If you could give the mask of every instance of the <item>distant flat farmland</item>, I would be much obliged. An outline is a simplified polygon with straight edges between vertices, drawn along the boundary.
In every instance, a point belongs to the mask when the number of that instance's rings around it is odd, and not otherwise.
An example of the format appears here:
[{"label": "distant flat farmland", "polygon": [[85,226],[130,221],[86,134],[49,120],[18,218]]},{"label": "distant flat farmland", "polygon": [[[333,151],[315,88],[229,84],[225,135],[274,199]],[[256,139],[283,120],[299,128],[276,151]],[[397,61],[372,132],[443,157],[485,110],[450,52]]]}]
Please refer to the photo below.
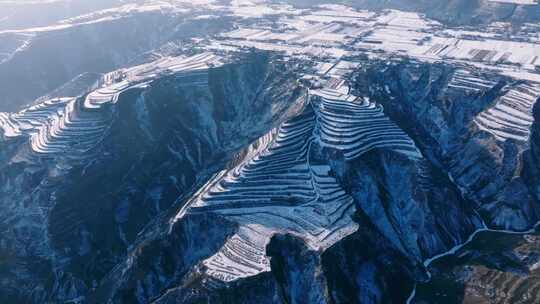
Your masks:
[{"label": "distant flat farmland", "polygon": [[492,2],[507,3],[523,5],[534,5],[539,3],[538,0],[488,0]]}]

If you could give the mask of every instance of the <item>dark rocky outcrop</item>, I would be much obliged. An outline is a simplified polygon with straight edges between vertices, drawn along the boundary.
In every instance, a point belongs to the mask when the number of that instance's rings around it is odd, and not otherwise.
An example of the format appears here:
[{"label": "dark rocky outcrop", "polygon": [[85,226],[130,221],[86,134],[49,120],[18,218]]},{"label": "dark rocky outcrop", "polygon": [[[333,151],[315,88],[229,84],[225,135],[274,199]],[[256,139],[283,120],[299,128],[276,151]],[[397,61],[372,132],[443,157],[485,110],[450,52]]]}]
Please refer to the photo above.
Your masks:
[{"label": "dark rocky outcrop", "polygon": [[[156,79],[144,89],[135,88],[122,92],[113,108],[104,109],[113,113],[111,124],[103,140],[89,152],[92,157],[74,158],[70,155],[58,154],[53,157],[42,158],[30,150],[28,139],[23,136],[1,141],[0,202],[4,210],[0,218],[0,252],[7,257],[0,259],[3,280],[0,284],[1,293],[9,302],[67,301],[82,297],[96,286],[113,267],[125,260],[129,247],[133,246],[140,232],[147,224],[174,211],[192,193],[250,141],[265,133],[284,117],[290,104],[301,94],[297,86],[294,64],[280,63],[279,58],[271,58],[264,54],[253,54],[234,63],[210,70],[207,85],[185,85],[186,80],[178,81],[174,75]],[[26,288],[19,288],[24,281]]]}]

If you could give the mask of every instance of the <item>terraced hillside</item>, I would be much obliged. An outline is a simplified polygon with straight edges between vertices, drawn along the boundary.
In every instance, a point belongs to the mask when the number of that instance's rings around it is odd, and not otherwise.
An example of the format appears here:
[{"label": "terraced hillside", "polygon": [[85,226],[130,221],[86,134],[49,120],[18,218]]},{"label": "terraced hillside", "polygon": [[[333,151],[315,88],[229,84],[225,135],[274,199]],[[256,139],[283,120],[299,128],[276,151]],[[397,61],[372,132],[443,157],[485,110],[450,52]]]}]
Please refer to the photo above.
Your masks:
[{"label": "terraced hillside", "polygon": [[537,168],[535,164],[528,158],[529,150],[534,142],[531,137],[531,132],[534,128],[533,110],[540,96],[539,85],[533,82],[518,81],[492,73],[471,72],[458,68],[441,65],[416,65],[404,63],[390,68],[378,76],[374,73],[374,79],[379,78],[380,84],[372,83],[368,80],[359,82],[358,89],[362,91],[377,88],[372,97],[382,100],[390,115],[416,142],[424,155],[448,174],[466,198],[474,202],[489,227],[494,228],[521,230],[527,230],[538,221],[537,192],[535,182],[526,176],[528,168]]},{"label": "terraced hillside", "polygon": [[484,91],[488,90],[492,88],[496,85],[496,81],[493,81],[489,79],[485,79],[475,71],[468,69],[457,69],[453,74],[451,80],[447,86],[458,91],[463,91],[469,93],[480,93]]},{"label": "terraced hillside", "polygon": [[[136,294],[139,303],[155,298],[165,303],[175,298],[184,303],[193,303],[225,293],[233,286],[240,289],[253,282],[285,297],[299,299],[304,296],[315,302],[325,303],[331,296],[325,292],[325,282],[334,280],[330,268],[313,277],[313,270],[322,267],[324,251],[335,252],[331,248],[347,239],[361,237],[366,226],[381,234],[377,246],[390,246],[388,253],[408,261],[402,265],[410,271],[424,259],[462,242],[481,222],[470,208],[461,204],[455,190],[445,189],[444,181],[430,181],[436,174],[409,137],[384,115],[382,107],[366,99],[331,89],[312,89],[299,103],[295,116],[257,140],[237,156],[226,169],[217,173],[191,197],[186,202],[170,220],[164,218],[132,249],[133,262],[119,264],[99,288],[92,301],[132,301],[129,295]],[[289,237],[297,240],[305,255],[314,257],[311,261],[283,262],[289,266],[275,264],[275,255],[270,258],[269,253],[280,255],[283,248],[275,241]],[[294,271],[300,271],[302,279],[317,285],[303,285],[295,294],[282,280],[281,276],[292,276]],[[358,294],[358,299],[369,297],[388,288],[377,283]],[[171,261],[174,276],[164,270],[164,261]],[[207,242],[212,244],[212,250],[204,250],[198,245]],[[382,271],[369,274],[384,281]],[[404,183],[401,189],[395,187],[397,179]],[[198,234],[184,233],[194,229],[202,229]],[[141,273],[153,273],[144,279],[137,276]],[[216,231],[214,222],[224,228]],[[298,263],[309,263],[300,270]],[[335,290],[341,290],[343,283],[338,283]],[[425,184],[410,182],[425,179]],[[442,214],[453,215],[441,220]],[[159,290],[170,290],[163,295]],[[336,291],[334,296],[339,296],[342,291]],[[162,245],[168,248],[161,252]],[[365,284],[360,281],[351,284]]]},{"label": "terraced hillside", "polygon": [[[210,275],[224,281],[230,281],[264,272],[270,271],[269,262],[265,254],[265,249],[274,233],[288,233],[302,238],[313,251],[324,250],[355,231],[358,227],[352,220],[354,201],[338,183],[328,165],[311,160],[313,140],[341,152],[349,159],[353,159],[372,149],[379,148],[395,149],[414,157],[421,157],[411,140],[388,120],[376,105],[365,101],[359,101],[357,97],[330,90],[310,92],[311,104],[304,112],[261,139],[249,149],[242,163],[230,171],[220,174],[202,194],[187,205],[187,213],[214,212],[240,224],[239,232],[225,243],[220,251],[203,262]],[[379,119],[381,128],[366,132],[365,122]],[[185,214],[179,214],[175,220],[180,220]]]},{"label": "terraced hillside", "polygon": [[[81,296],[90,303],[155,303],[211,301],[224,302],[239,296],[245,304],[258,294],[264,302],[274,298],[321,303],[334,302],[377,303],[407,299],[414,281],[426,279],[423,262],[457,247],[485,225],[495,228],[528,229],[536,220],[534,180],[523,177],[536,167],[520,170],[534,159],[536,132],[534,109],[537,87],[533,82],[517,82],[501,75],[480,73],[472,68],[421,64],[364,62],[352,75],[333,76],[309,88],[297,81],[309,64],[260,53],[248,53],[238,58],[203,52],[196,55],[162,58],[150,63],[108,73],[101,79],[99,88],[80,97],[49,99],[17,113],[1,113],[2,141],[7,148],[1,151],[4,216],[3,250],[9,253],[7,263],[19,266],[0,269],[10,280],[0,287],[5,301],[69,301]],[[358,241],[376,251],[350,252]],[[20,292],[15,285],[24,282],[33,293]],[[22,190],[29,185],[37,190],[29,193]],[[351,269],[365,274],[359,280]],[[358,264],[347,266],[345,260],[355,260]],[[396,272],[385,270],[390,262]],[[334,265],[330,259],[343,261]],[[246,291],[241,297],[236,289]]]},{"label": "terraced hillside", "polygon": [[10,138],[21,136],[29,137],[29,150],[38,156],[49,156],[60,155],[72,158],[93,157],[90,151],[97,146],[106,134],[114,119],[114,106],[117,102],[120,95],[127,90],[146,87],[155,77],[161,73],[175,74],[175,77],[182,78],[182,86],[203,85],[208,84],[207,69],[211,66],[219,66],[219,60],[214,54],[204,53],[187,58],[165,58],[158,61],[124,70],[117,71],[104,77],[105,85],[81,98],[70,98],[48,100],[15,114],[0,113],[0,127],[5,137]]},{"label": "terraced hillside", "polygon": [[421,156],[410,138],[384,115],[382,106],[364,99],[330,90],[318,90],[311,93],[321,99],[314,104],[318,121],[318,131],[320,135],[320,143],[323,147],[327,147],[342,151],[346,160],[353,160],[368,151],[375,148],[388,148],[405,154],[413,158],[420,158]]},{"label": "terraced hillside", "polygon": [[[198,185],[206,180],[252,138],[260,137],[287,115],[288,106],[300,97],[295,66],[263,54],[254,54],[220,65],[218,58],[208,53],[196,55],[161,59],[153,63],[111,73],[104,80],[103,87],[80,98],[53,99],[16,113],[2,115],[0,167],[0,200],[4,211],[0,217],[1,249],[8,259],[0,259],[0,272],[4,279],[0,285],[0,303],[66,301],[87,296],[95,282],[99,282],[125,255],[129,244],[135,241],[140,230],[159,215],[178,203]],[[27,287],[23,290],[19,288],[20,283]]]},{"label": "terraced hillside", "polygon": [[527,142],[529,139],[531,126],[534,121],[532,116],[533,110],[533,106],[540,97],[540,85],[536,84],[522,84],[511,88],[507,91],[505,95],[501,97],[493,107],[479,114],[475,120],[479,128],[493,134],[497,140],[503,141],[510,138],[519,141]]},{"label": "terraced hillside", "polygon": [[[79,82],[72,98],[85,93],[93,87],[95,78],[85,79],[84,75],[91,74],[103,75],[111,71],[151,61],[156,58],[170,56],[165,49],[159,49],[170,44],[174,45],[185,39],[212,33],[230,26],[229,20],[211,21],[196,18],[199,12],[192,11],[183,15],[182,10],[176,11],[161,10],[159,5],[140,8],[136,5],[126,4],[111,10],[98,11],[94,14],[77,16],[72,19],[63,19],[47,27],[32,27],[19,30],[0,32],[0,80],[3,84],[3,94],[0,98],[0,111],[18,111],[31,104],[38,98],[53,95],[71,82]],[[73,2],[71,14],[75,13],[75,5],[85,5]],[[59,49],[60,45],[69,46]],[[20,65],[28,68],[19,69]]]},{"label": "terraced hillside", "polygon": [[[0,1],[0,228],[0,303],[223,304],[333,303],[362,304],[478,301],[502,303],[537,303],[537,242],[530,229],[540,221],[540,149],[539,4],[531,0],[437,0],[339,1],[320,1],[208,0],[37,1]],[[34,8],[51,7],[50,15]],[[442,291],[451,288],[454,298]]]},{"label": "terraced hillside", "polygon": [[[23,201],[39,200],[46,203],[25,211],[24,204],[13,204],[7,216],[21,223],[34,222],[33,235],[48,231],[48,237],[25,255],[12,254],[22,265],[8,273],[14,278],[34,273],[26,260],[35,257],[69,271],[54,278],[60,289],[48,290],[38,274],[29,287],[40,291],[34,301],[72,298],[65,290],[75,290],[91,302],[115,301],[144,303],[161,295],[164,301],[175,295],[189,303],[199,297],[212,297],[231,286],[262,280],[271,292],[283,293],[282,297],[298,297],[302,294],[322,303],[333,297],[344,297],[344,282],[336,282],[331,273],[343,271],[339,265],[327,266],[324,255],[345,254],[340,244],[350,239],[366,238],[366,227],[379,236],[378,240],[367,238],[374,248],[385,248],[393,260],[403,260],[399,276],[412,277],[424,260],[464,242],[471,233],[483,225],[478,213],[465,201],[425,146],[419,149],[414,141],[385,114],[385,108],[371,99],[386,100],[377,95],[360,97],[347,93],[346,80],[334,88],[303,89],[296,80],[295,63],[269,64],[264,55],[255,55],[244,63],[222,65],[227,59],[206,52],[191,57],[166,57],[151,63],[109,73],[102,80],[103,86],[80,98],[52,99],[14,114],[1,114],[3,139],[11,148],[4,151],[6,174],[4,192],[12,197],[25,197]],[[282,271],[284,277],[291,276],[300,262],[275,264],[273,258],[299,246],[313,259],[302,271],[305,281],[318,281],[317,289],[311,290],[305,285],[295,296],[276,273]],[[495,79],[486,79],[480,86],[472,73],[460,72],[449,76],[448,89],[460,94],[471,94],[504,87]],[[35,192],[24,195],[18,191],[21,181],[20,162],[51,168],[22,177],[24,183],[37,183]],[[378,282],[354,297],[379,299],[388,286]],[[191,113],[189,121],[173,117],[169,121],[156,118],[172,109],[177,113]],[[383,282],[391,280],[379,266],[374,266],[369,275]],[[6,235],[14,252],[21,247],[14,229]],[[8,300],[25,298],[11,286],[4,286]],[[110,194],[105,196],[92,191],[73,203],[73,197],[97,187]],[[279,240],[285,237],[297,240],[293,248]],[[470,122],[483,113],[480,108],[470,113]],[[313,269],[324,267],[320,277],[311,277]],[[277,68],[291,68],[291,73],[274,74]],[[102,184],[110,180],[123,180],[120,186]],[[379,257],[369,255],[367,263],[380,263]],[[126,177],[125,172],[140,170],[143,174]],[[104,169],[116,158],[115,170]],[[324,291],[331,285],[335,291],[333,296]],[[485,109],[498,103],[485,100]],[[87,181],[82,186],[76,182],[81,176]],[[97,203],[104,199],[113,209]],[[253,123],[253,119],[267,121],[262,125]],[[166,295],[161,293],[171,287],[174,291]],[[383,88],[383,92],[392,92],[393,87]],[[234,98],[223,92],[237,92]],[[244,141],[238,141],[238,132],[242,133]],[[202,296],[196,290],[209,289]],[[247,146],[248,137],[256,140]],[[200,233],[185,233],[197,228]],[[210,243],[211,248],[198,247]],[[102,234],[112,229],[114,234]],[[365,284],[358,281],[346,284]]]}]

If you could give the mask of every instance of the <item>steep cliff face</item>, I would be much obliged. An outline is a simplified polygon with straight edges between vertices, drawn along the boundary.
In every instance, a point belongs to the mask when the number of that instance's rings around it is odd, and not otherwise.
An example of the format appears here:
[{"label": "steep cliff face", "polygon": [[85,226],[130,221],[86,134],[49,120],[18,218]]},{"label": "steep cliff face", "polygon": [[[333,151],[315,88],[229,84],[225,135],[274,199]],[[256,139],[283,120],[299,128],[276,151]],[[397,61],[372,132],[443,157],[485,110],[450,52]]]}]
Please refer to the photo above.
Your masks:
[{"label": "steep cliff face", "polygon": [[469,302],[480,303],[537,303],[540,299],[538,276],[540,272],[538,268],[540,257],[538,253],[540,248],[539,244],[540,240],[537,232],[526,235],[500,233],[496,232],[483,232],[471,243],[457,252],[455,256],[447,257],[433,264],[431,271],[433,276],[432,281],[420,284],[417,290],[416,303],[465,303]]},{"label": "steep cliff face", "polygon": [[360,228],[356,233],[331,248],[322,255],[323,270],[327,279],[329,298],[325,303],[404,303],[409,295],[413,285],[411,277],[422,277],[422,272],[420,268],[413,265],[403,253],[399,252],[371,222],[368,217],[359,212],[357,218]]},{"label": "steep cliff face", "polygon": [[385,106],[386,112],[392,117],[412,136],[431,163],[444,173],[481,215],[489,227],[519,230],[526,230],[538,221],[538,202],[534,187],[535,181],[525,177],[526,168],[537,167],[531,161],[529,149],[535,150],[535,139],[531,132],[534,128],[533,108],[540,94],[538,84],[512,81],[503,77],[479,73],[472,70],[451,68],[439,65],[425,65],[414,62],[373,69],[366,77],[357,78],[358,89],[381,101]]},{"label": "steep cliff face", "polygon": [[523,177],[529,187],[531,194],[535,197],[537,201],[540,201],[540,155],[540,103],[536,103],[533,109],[534,124],[532,124],[531,139],[530,149],[527,150],[524,155],[524,160]]},{"label": "steep cliff face", "polygon": [[[250,303],[245,297],[232,289],[245,290],[246,286],[264,286],[266,290],[257,296],[264,303],[377,303],[405,301],[413,284],[404,285],[402,281],[426,278],[421,269],[423,261],[464,242],[482,223],[472,204],[468,204],[448,177],[421,154],[411,139],[382,113],[383,108],[369,100],[328,89],[309,90],[306,103],[298,104],[292,118],[260,138],[187,200],[174,216],[164,217],[157,227],[171,227],[147,231],[161,231],[141,237],[141,241],[130,249],[130,259],[118,265],[97,289],[95,302],[182,303],[197,303],[202,300],[225,304],[231,296],[237,296],[235,303]],[[165,240],[176,237],[176,227],[185,225],[193,216],[213,214],[231,228],[218,237],[218,250],[195,256],[189,251],[179,252],[179,261],[189,258],[193,263],[188,271],[183,262],[172,263],[169,268],[182,270],[173,276],[156,265],[149,267],[144,258],[157,250]],[[213,226],[199,230],[200,242],[207,242],[206,236],[214,237]],[[150,247],[143,240],[152,240]],[[137,298],[124,298],[135,294]],[[158,284],[154,276],[161,278]]]},{"label": "steep cliff face", "polygon": [[350,188],[358,209],[365,213],[371,222],[390,243],[405,256],[417,261],[421,261],[463,242],[475,230],[481,226],[481,221],[455,188],[447,178],[426,160],[412,161],[391,153],[382,153],[378,151],[367,155],[361,160],[351,163],[345,171],[346,181]]},{"label": "steep cliff face", "polygon": [[[286,115],[289,105],[301,95],[292,64],[283,64],[264,55],[252,55],[237,63],[195,72],[181,72],[153,80],[143,85],[134,85],[112,95],[114,102],[102,104],[105,90],[80,98],[47,102],[17,114],[2,116],[3,130],[1,170],[2,229],[1,250],[8,256],[2,260],[2,296],[9,302],[17,301],[41,303],[45,301],[65,301],[83,297],[117,264],[124,260],[127,248],[134,242],[142,228],[192,192],[228,160],[234,153],[265,132]],[[28,288],[20,289],[22,283]],[[27,128],[31,124],[35,130]]]},{"label": "steep cliff face", "polygon": [[485,224],[492,228],[526,230],[537,221],[539,188],[537,181],[539,85],[478,72],[471,68],[409,62],[395,63],[366,61],[350,80],[354,88],[304,87],[297,82],[307,64],[264,54],[243,55],[230,61],[207,52],[187,57],[168,58],[106,75],[102,87],[78,98],[52,99],[13,114],[0,113],[3,148],[0,152],[0,202],[6,211],[0,215],[0,253],[0,274],[7,279],[0,282],[0,301],[13,302],[79,301],[85,303],[254,303],[373,303],[401,303],[408,298],[414,281],[426,280],[425,261],[460,245]]}]

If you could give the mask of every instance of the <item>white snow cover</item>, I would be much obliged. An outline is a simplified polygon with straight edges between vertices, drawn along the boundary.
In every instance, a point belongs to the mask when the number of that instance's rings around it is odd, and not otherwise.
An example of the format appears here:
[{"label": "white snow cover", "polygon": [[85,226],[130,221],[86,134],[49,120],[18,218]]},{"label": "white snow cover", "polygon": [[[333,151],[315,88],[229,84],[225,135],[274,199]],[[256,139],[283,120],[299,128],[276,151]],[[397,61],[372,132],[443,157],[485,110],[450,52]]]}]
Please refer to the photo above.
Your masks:
[{"label": "white snow cover", "polygon": [[522,5],[533,5],[538,4],[538,1],[536,0],[489,0],[487,1],[503,3],[508,3]]},{"label": "white snow cover", "polygon": [[[174,74],[178,77],[184,74],[191,76],[183,78],[183,85],[196,85],[205,84],[204,71],[211,67],[221,64],[220,58],[209,52],[205,52],[191,57],[165,57],[150,63],[110,73],[103,78],[104,82],[103,87],[89,93],[84,99],[76,98],[65,98],[48,100],[17,113],[0,113],[0,127],[5,137],[29,136],[30,150],[39,155],[53,155],[58,154],[71,155],[83,155],[99,143],[110,126],[113,110],[110,106],[116,103],[120,94],[129,88],[142,87],[148,84],[160,74]],[[195,75],[199,77],[191,77]]]},{"label": "white snow cover", "polygon": [[304,112],[263,137],[248,149],[246,160],[233,169],[221,172],[197,193],[192,200],[176,216],[175,221],[190,213],[210,212],[219,214],[240,225],[238,232],[226,242],[220,251],[203,262],[209,275],[223,281],[231,281],[269,271],[269,262],[264,250],[273,235],[289,233],[300,238],[313,250],[324,250],[359,228],[351,217],[354,211],[353,199],[344,191],[334,177],[329,166],[312,160],[311,153],[314,143],[341,151],[348,161],[354,159],[374,148],[391,149],[412,158],[422,157],[412,141],[383,115],[381,107],[366,100],[331,89],[310,91],[310,102]]},{"label": "white snow cover", "polygon": [[496,82],[488,80],[483,77],[479,75],[475,75],[474,71],[467,69],[458,69],[454,74],[449,84],[449,87],[452,88],[469,92],[474,92],[476,93],[486,91],[492,88],[496,85]]},{"label": "white snow cover", "polygon": [[533,106],[540,97],[540,84],[522,84],[508,91],[505,95],[498,99],[497,103],[491,108],[484,111],[477,116],[474,121],[479,128],[494,135],[497,140],[504,141],[508,139],[512,139],[525,142],[528,141],[530,134],[530,128],[535,119],[532,116]]},{"label": "white snow cover", "polygon": [[315,117],[312,111],[308,111],[302,115],[284,124],[278,129],[265,136],[255,145],[250,148],[248,159],[237,167],[221,175],[219,179],[190,204],[188,212],[215,212],[239,223],[241,228],[236,235],[229,240],[218,253],[204,261],[210,275],[224,281],[230,281],[264,272],[269,270],[269,262],[265,254],[265,248],[272,235],[279,233],[291,233],[305,240],[307,245],[315,250],[327,248],[340,239],[356,230],[357,226],[350,217],[354,211],[352,199],[340,188],[335,179],[328,175],[330,170],[329,166],[312,164],[309,158]]},{"label": "white snow cover", "polygon": [[361,100],[356,97],[333,90],[324,89],[311,91],[311,94],[321,97],[314,104],[319,122],[318,126],[319,138],[321,144],[344,152],[346,159],[354,159],[373,148],[389,148],[414,158],[420,158],[421,155],[414,143],[398,126],[394,124],[384,115],[382,106],[378,105],[367,100]]}]

